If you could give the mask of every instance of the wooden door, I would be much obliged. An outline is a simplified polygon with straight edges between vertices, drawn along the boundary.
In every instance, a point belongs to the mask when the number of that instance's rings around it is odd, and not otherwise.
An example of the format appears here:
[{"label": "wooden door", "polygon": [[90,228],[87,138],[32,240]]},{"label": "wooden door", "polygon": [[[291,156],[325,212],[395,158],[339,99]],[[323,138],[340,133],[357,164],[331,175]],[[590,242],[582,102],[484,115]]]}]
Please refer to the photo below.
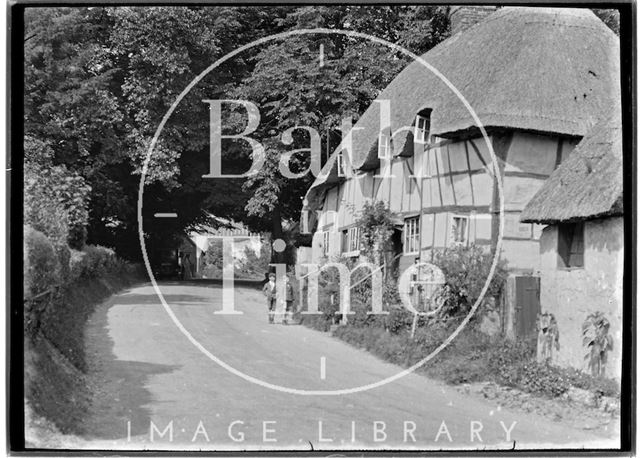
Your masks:
[{"label": "wooden door", "polygon": [[516,322],[515,333],[517,338],[522,337],[526,337],[535,334],[536,330],[536,326],[537,316],[540,311],[540,278],[532,276],[518,276],[516,279],[516,312],[515,316]]}]

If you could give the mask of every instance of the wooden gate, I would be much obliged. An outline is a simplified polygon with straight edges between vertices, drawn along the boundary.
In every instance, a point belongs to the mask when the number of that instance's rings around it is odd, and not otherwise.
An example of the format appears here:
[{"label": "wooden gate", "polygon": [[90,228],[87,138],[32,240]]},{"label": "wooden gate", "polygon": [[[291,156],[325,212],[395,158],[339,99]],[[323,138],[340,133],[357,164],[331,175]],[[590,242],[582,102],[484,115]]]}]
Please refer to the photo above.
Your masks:
[{"label": "wooden gate", "polygon": [[536,332],[536,326],[537,316],[540,311],[540,278],[533,276],[517,276],[515,279],[515,300],[515,338],[526,337],[532,335]]}]

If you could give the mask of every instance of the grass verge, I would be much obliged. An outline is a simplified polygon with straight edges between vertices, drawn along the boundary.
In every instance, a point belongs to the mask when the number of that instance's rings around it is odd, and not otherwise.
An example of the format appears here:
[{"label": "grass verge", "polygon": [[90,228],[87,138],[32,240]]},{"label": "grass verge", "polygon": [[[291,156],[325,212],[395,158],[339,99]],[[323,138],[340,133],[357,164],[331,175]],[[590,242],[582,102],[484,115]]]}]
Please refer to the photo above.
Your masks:
[{"label": "grass verge", "polygon": [[77,434],[80,430],[89,405],[90,397],[86,376],[87,363],[85,358],[84,333],[86,323],[98,304],[116,292],[141,280],[143,276],[130,272],[108,275],[98,278],[79,280],[62,289],[43,304],[44,310],[38,330],[33,334],[25,332],[25,397],[35,414],[53,423],[59,431],[65,434]]}]

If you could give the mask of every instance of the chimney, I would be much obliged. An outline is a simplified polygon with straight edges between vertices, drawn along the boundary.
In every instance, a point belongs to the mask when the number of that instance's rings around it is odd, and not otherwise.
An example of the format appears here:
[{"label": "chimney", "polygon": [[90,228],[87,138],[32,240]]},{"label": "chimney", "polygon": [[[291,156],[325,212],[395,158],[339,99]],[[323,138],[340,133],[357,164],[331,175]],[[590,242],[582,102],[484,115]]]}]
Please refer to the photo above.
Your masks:
[{"label": "chimney", "polygon": [[470,28],[498,9],[498,6],[485,6],[463,5],[461,6],[451,6],[449,15],[451,28],[451,35],[454,35],[459,32]]}]

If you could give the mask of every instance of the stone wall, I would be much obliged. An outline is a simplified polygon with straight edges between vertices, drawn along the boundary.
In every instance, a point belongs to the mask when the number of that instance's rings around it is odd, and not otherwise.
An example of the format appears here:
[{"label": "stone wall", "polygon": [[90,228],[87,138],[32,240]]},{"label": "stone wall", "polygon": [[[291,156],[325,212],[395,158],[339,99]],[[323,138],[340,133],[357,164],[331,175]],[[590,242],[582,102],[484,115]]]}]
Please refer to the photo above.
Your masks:
[{"label": "stone wall", "polygon": [[556,226],[548,226],[543,230],[541,238],[541,264],[539,274],[541,278],[541,312],[549,312],[554,314],[558,323],[560,339],[560,349],[556,363],[560,365],[585,369],[585,351],[582,345],[582,325],[588,314],[598,311],[604,313],[610,323],[610,334],[613,338],[614,345],[607,362],[606,375],[620,379],[621,373],[622,311],[623,239],[623,224],[621,216],[585,222],[584,243],[584,268],[576,269],[568,269],[558,268],[558,255],[557,251],[558,233]]}]

